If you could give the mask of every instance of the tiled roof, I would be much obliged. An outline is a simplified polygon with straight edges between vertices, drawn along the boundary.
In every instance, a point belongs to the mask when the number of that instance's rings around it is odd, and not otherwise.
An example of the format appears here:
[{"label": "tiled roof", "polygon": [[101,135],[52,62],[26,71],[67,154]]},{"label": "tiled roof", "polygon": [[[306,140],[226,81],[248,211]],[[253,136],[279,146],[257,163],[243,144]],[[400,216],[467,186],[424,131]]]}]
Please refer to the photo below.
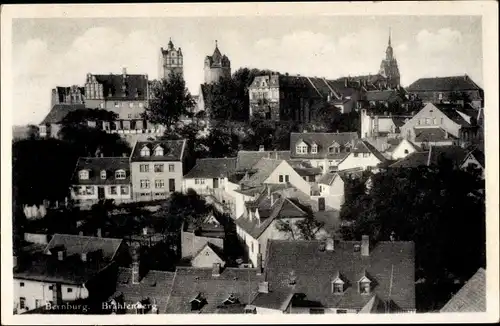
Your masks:
[{"label": "tiled roof", "polygon": [[480,268],[445,305],[439,312],[486,312],[486,272],[484,268]]},{"label": "tiled roof", "polygon": [[452,139],[452,135],[447,134],[447,132],[441,128],[415,128],[415,141],[418,142],[431,142],[448,141]]},{"label": "tiled roof", "polygon": [[392,118],[394,125],[398,128],[404,125],[409,119],[409,117],[401,116],[393,116]]},{"label": "tiled roof", "polygon": [[[353,144],[354,140],[359,138],[356,132],[334,133],[307,132],[305,133],[290,133],[290,147],[291,157],[296,158],[319,159],[323,158],[336,159],[341,159],[348,155],[348,152],[342,150],[342,146],[348,143]],[[318,154],[310,154],[310,147],[307,154],[296,154],[296,145],[302,140],[310,146],[314,143],[318,146]],[[335,142],[341,145],[341,152],[339,153],[329,153],[328,148]]]},{"label": "tiled roof", "polygon": [[407,168],[423,166],[427,166],[428,159],[429,155],[429,151],[424,151],[422,152],[414,152],[410,154],[404,158],[390,165],[390,167],[397,168]]},{"label": "tiled roof", "polygon": [[[75,184],[85,185],[130,184],[130,168],[129,159],[126,157],[80,157],[77,162],[72,178],[72,184],[77,185]],[[89,171],[89,179],[85,180],[79,179],[79,171],[83,170]],[[125,179],[116,179],[115,174],[117,170],[124,170],[126,174]],[[101,179],[101,171],[106,171],[106,179]]]},{"label": "tiled roof", "polygon": [[357,140],[355,145],[352,149],[351,152],[356,153],[369,153],[373,154],[373,155],[382,162],[384,162],[388,160],[371,144],[368,141],[364,140]]},{"label": "tiled roof", "polygon": [[79,110],[83,110],[86,109],[84,104],[55,104],[47,115],[42,121],[40,124],[57,124],[61,122],[68,114],[68,113]]},{"label": "tiled roof", "polygon": [[482,89],[468,76],[466,75],[464,76],[437,77],[431,78],[421,78],[416,81],[406,88],[409,92],[422,91],[455,91],[478,90]]},{"label": "tiled roof", "polygon": [[252,168],[259,160],[265,157],[275,159],[284,160],[288,160],[290,157],[290,151],[248,151],[240,150],[237,154],[237,168],[239,171],[248,170]]},{"label": "tiled roof", "polygon": [[[182,161],[183,156],[186,144],[186,138],[181,140],[167,140],[145,141],[139,141],[135,144],[130,158],[132,162],[138,162],[161,161]],[[163,156],[158,156],[154,155],[154,150],[157,146],[161,146],[163,148],[164,154]],[[141,151],[146,146],[150,151],[150,156],[144,156],[144,157],[140,155]]]},{"label": "tiled roof", "polygon": [[69,252],[65,260],[58,260],[57,255],[49,255],[38,253],[30,255],[30,261],[23,264],[19,264],[14,270],[14,278],[21,279],[39,281],[43,282],[82,285],[94,277],[103,269],[109,266],[109,262],[101,260],[90,261],[86,262],[82,261],[80,255],[74,253],[70,255]]},{"label": "tiled roof", "polygon": [[207,158],[203,159],[198,159],[195,166],[184,176],[185,179],[190,178],[222,178],[227,177],[236,170],[236,158]]},{"label": "tiled roof", "polygon": [[374,90],[376,91],[371,91],[365,92],[365,100],[368,101],[373,101],[378,102],[380,101],[387,102],[399,100],[400,98],[396,90]]},{"label": "tiled roof", "polygon": [[203,246],[193,255],[193,259],[199,255],[203,250],[206,247],[210,248],[222,261],[225,261],[225,255],[223,249],[214,244],[210,242],[208,242]]},{"label": "tiled roof", "polygon": [[461,114],[457,112],[458,107],[454,104],[436,103],[432,103],[432,105],[436,107],[438,109],[449,118],[449,119],[458,124],[465,127],[471,126],[471,125]]},{"label": "tiled roof", "polygon": [[76,255],[92,252],[98,250],[102,250],[102,256],[104,260],[109,261],[113,260],[117,252],[123,241],[122,239],[109,238],[86,236],[63,234],[54,234],[44,251],[45,254],[49,254],[54,247],[64,246],[67,256]]},{"label": "tiled roof", "polygon": [[[107,75],[94,75],[97,82],[103,85],[103,89],[104,97],[110,100],[116,99],[119,100],[145,100],[147,95],[147,88],[148,80],[146,75],[138,74],[127,74],[125,78],[122,74],[111,74]],[[122,89],[124,85],[126,89]]]},{"label": "tiled roof", "polygon": [[[484,152],[478,148],[476,147],[470,151],[468,155],[470,154],[480,163],[483,168],[485,167],[485,161]],[[465,158],[464,159],[465,161]]]},{"label": "tiled roof", "polygon": [[[348,309],[361,309],[371,300],[374,295],[385,301],[392,301],[399,309],[408,310],[415,310],[414,247],[413,242],[380,242],[374,245],[370,250],[369,256],[361,256],[361,252],[354,249],[355,245],[359,245],[360,241],[341,241],[336,243],[333,251],[321,250],[322,241],[289,240],[270,240],[268,244],[268,253],[266,259],[266,279],[271,290],[282,291],[292,288],[297,293],[305,293],[307,300],[319,303],[325,307]],[[357,283],[364,274],[371,280],[372,288],[370,296],[358,293]],[[331,282],[340,274],[346,284],[343,294],[333,294]],[[289,286],[289,280],[291,273],[295,276],[295,286]]]},{"label": "tiled roof", "polygon": [[317,182],[318,184],[322,184],[331,185],[335,179],[339,176],[337,173],[331,173],[331,172],[323,175]]},{"label": "tiled roof", "polygon": [[[219,276],[212,276],[212,268],[203,268],[177,267],[176,274],[173,283],[171,293],[168,300],[166,311],[168,313],[223,313],[232,308],[239,312],[243,312],[244,306],[252,301],[258,291],[259,282],[263,281],[263,275],[257,275],[257,269],[249,268],[223,268]],[[201,308],[201,311],[191,311],[191,301],[200,294],[206,300],[206,304]],[[224,301],[232,294],[239,302],[239,304],[225,306]]]},{"label": "tiled roof", "polygon": [[159,313],[165,313],[169,292],[170,294],[175,273],[173,272],[153,270],[148,271],[142,278],[138,284],[132,284],[132,272],[131,268],[127,268],[119,267],[116,285],[116,293],[123,294],[123,301],[129,304],[134,304],[148,298],[151,303],[156,303]]},{"label": "tiled roof", "polygon": [[258,293],[250,305],[257,307],[261,307],[269,309],[284,311],[288,307],[294,296],[294,292],[290,290],[286,291],[270,291],[267,293]]},{"label": "tiled roof", "polygon": [[257,171],[247,179],[243,179],[240,183],[245,186],[250,187],[254,187],[261,186],[264,182],[271,174],[284,160],[280,160],[265,158],[261,158],[251,169]]},{"label": "tiled roof", "polygon": [[467,150],[459,146],[453,145],[448,146],[432,146],[430,150],[430,157],[429,164],[433,165],[437,165],[441,156],[445,157],[451,160],[453,164],[457,167],[459,167],[465,159],[468,153]]},{"label": "tiled roof", "polygon": [[306,217],[306,212],[305,212],[288,198],[281,197],[275,202],[273,206],[270,206],[268,200],[262,201],[258,206],[260,221],[255,217],[251,218],[244,215],[235,220],[235,223],[251,236],[255,239],[258,239],[263,232],[271,225],[274,220],[281,217],[294,218],[301,218]]}]

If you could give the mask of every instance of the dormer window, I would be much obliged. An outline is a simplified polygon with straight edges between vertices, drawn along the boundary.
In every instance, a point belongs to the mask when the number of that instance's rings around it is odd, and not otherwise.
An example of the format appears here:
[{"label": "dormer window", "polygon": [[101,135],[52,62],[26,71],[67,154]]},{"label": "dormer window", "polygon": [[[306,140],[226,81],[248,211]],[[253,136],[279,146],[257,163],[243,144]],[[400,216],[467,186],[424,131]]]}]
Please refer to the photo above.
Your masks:
[{"label": "dormer window", "polygon": [[126,172],[123,170],[117,170],[115,173],[115,177],[116,179],[120,179],[122,180],[126,178]]},{"label": "dormer window", "polygon": [[150,156],[150,151],[148,147],[146,146],[145,146],[141,149],[140,156],[144,157],[149,156]]},{"label": "dormer window", "polygon": [[318,152],[318,146],[315,144],[314,143],[311,147],[311,154],[317,154]]},{"label": "dormer window", "polygon": [[89,171],[87,170],[83,170],[79,171],[79,179],[82,180],[88,180],[89,178]]},{"label": "dormer window", "polygon": [[338,281],[336,281],[332,282],[332,293],[336,294],[340,294],[344,292],[344,282],[340,280]]},{"label": "dormer window", "polygon": [[228,298],[225,300],[223,302],[224,305],[228,305],[235,304],[239,303],[239,301],[237,297],[233,294],[230,294]]},{"label": "dormer window", "polygon": [[107,176],[106,170],[102,170],[100,173],[100,176],[102,180],[104,180],[108,177]]},{"label": "dormer window", "polygon": [[371,290],[371,280],[369,279],[365,276],[364,275],[360,281],[359,279],[359,292],[362,294],[370,294]]},{"label": "dormer window", "polygon": [[197,296],[190,301],[191,305],[191,311],[198,311],[206,304],[206,300],[202,295],[200,292]]},{"label": "dormer window", "polygon": [[164,154],[164,150],[161,146],[157,146],[154,151],[155,156],[163,156]]},{"label": "dormer window", "polygon": [[305,144],[302,143],[296,146],[296,150],[297,154],[307,154],[308,148],[309,147]]},{"label": "dormer window", "polygon": [[288,278],[288,283],[291,287],[292,286],[296,285],[297,278],[294,271],[291,271]]}]

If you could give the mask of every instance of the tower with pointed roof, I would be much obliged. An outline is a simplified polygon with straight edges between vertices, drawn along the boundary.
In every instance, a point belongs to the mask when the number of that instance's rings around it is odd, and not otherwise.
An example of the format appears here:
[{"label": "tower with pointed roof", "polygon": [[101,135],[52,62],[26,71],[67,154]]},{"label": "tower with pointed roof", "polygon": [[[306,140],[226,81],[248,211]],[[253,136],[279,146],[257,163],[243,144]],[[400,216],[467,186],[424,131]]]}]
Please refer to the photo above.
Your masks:
[{"label": "tower with pointed roof", "polygon": [[231,77],[231,72],[230,61],[226,55],[222,55],[218,47],[217,41],[215,41],[215,48],[212,56],[206,56],[204,64],[204,69],[205,83],[209,84],[218,82],[222,77]]},{"label": "tower with pointed roof", "polygon": [[382,61],[380,67],[379,74],[386,78],[387,78],[387,86],[391,88],[397,88],[400,84],[400,75],[398,66],[396,58],[394,56],[393,50],[391,42],[391,33],[389,30],[389,34],[388,45],[386,51],[386,57]]},{"label": "tower with pointed roof", "polygon": [[183,56],[181,48],[175,49],[174,44],[170,38],[167,48],[165,50],[163,47],[161,48],[159,64],[159,75],[158,75],[160,79],[168,78],[172,72],[173,73],[183,75]]}]

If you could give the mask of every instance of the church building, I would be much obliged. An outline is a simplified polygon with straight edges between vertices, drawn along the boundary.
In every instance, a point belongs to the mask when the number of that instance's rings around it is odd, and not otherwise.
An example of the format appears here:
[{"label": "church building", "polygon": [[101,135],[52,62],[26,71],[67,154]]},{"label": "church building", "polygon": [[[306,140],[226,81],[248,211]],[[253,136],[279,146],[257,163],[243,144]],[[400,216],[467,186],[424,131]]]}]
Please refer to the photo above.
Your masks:
[{"label": "church building", "polygon": [[172,42],[170,38],[167,49],[161,48],[160,54],[159,67],[159,73],[158,75],[160,79],[168,78],[172,72],[183,76],[183,56],[181,48],[175,49],[173,42]]}]

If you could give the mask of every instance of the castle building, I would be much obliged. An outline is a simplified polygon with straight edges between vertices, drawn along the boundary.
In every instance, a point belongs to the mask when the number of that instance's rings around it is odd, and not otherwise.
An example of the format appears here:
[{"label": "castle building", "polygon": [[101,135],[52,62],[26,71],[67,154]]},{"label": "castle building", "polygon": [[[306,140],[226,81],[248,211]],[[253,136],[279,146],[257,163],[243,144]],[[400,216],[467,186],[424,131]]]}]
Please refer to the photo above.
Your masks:
[{"label": "castle building", "polygon": [[231,76],[231,72],[230,61],[226,55],[222,55],[218,48],[217,41],[216,42],[215,49],[212,56],[206,56],[204,64],[204,80],[206,84],[217,83],[221,77],[225,77],[229,78]]},{"label": "castle building", "polygon": [[391,35],[389,34],[388,46],[386,50],[386,57],[382,61],[380,67],[379,74],[387,79],[387,88],[397,88],[400,84],[400,75],[398,66],[396,58],[394,56],[393,49],[391,43]]},{"label": "castle building", "polygon": [[171,73],[179,74],[183,77],[183,56],[181,48],[175,49],[173,42],[172,42],[170,38],[167,49],[161,48],[160,54],[159,67],[159,73],[158,75],[160,79],[168,78]]},{"label": "castle building", "polygon": [[85,100],[85,89],[76,85],[72,85],[74,86],[64,87],[58,86],[52,89],[51,103],[51,107],[57,104],[84,104]]}]

